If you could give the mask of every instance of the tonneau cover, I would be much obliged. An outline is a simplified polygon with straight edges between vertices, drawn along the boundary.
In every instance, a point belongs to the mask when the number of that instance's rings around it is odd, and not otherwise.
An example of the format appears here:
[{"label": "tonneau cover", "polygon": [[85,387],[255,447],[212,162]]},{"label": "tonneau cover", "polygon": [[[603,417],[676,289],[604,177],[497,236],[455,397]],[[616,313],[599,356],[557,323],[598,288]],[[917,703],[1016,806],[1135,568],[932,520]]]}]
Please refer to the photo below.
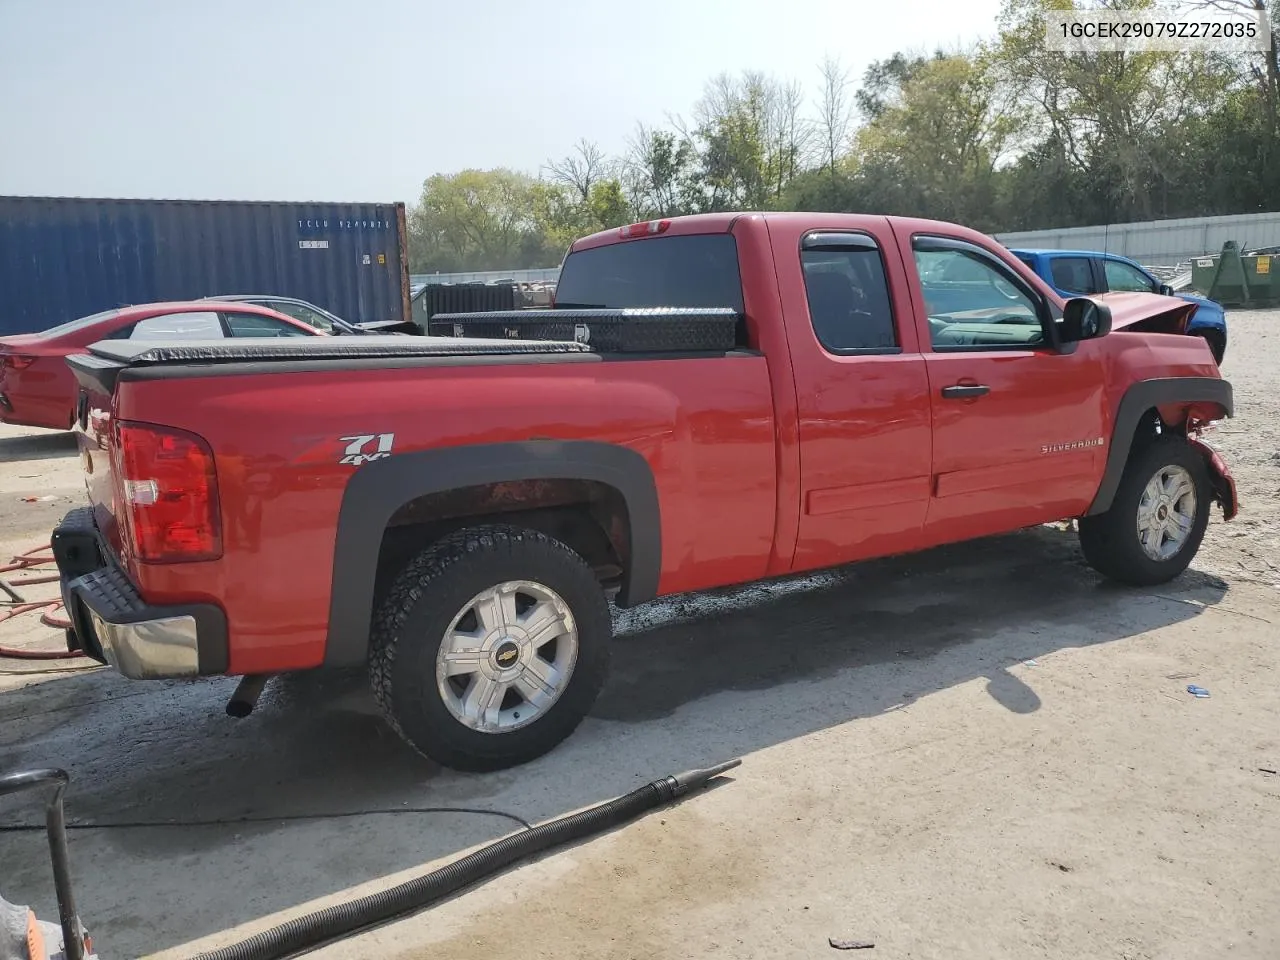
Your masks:
[{"label": "tonneau cover", "polygon": [[92,355],[127,366],[193,363],[234,363],[303,360],[396,358],[471,355],[505,355],[591,352],[586,345],[572,342],[493,339],[470,339],[447,337],[409,337],[390,335],[340,337],[254,338],[198,340],[168,342],[117,340],[98,341],[87,348]]}]

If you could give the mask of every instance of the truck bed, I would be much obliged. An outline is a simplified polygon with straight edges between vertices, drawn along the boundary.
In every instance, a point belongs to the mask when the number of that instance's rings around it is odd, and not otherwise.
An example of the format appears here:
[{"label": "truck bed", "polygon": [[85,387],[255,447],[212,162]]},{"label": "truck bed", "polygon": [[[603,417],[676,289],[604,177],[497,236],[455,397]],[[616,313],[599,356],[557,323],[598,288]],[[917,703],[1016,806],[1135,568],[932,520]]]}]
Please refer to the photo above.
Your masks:
[{"label": "truck bed", "polygon": [[89,346],[87,354],[70,356],[67,361],[82,383],[110,394],[118,378],[140,379],[261,373],[284,368],[299,372],[358,368],[362,367],[443,366],[473,363],[580,362],[602,359],[585,345],[571,342],[379,335],[358,337],[253,338],[155,342],[105,339]]},{"label": "truck bed", "polygon": [[196,340],[164,343],[128,340],[105,340],[89,346],[90,354],[128,366],[168,363],[268,362],[301,359],[367,359],[404,356],[423,357],[469,355],[506,355],[530,353],[571,353],[589,351],[585,345],[572,342],[439,337],[407,339],[395,336],[377,335],[358,339],[331,337],[297,338],[253,338]]}]

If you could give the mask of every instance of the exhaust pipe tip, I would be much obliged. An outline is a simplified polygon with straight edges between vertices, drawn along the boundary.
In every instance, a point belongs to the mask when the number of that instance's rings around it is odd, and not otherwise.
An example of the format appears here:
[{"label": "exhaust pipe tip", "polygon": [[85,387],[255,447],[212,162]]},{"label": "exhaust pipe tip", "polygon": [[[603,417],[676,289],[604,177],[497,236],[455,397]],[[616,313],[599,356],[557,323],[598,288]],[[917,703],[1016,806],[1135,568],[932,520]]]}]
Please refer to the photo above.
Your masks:
[{"label": "exhaust pipe tip", "polygon": [[234,718],[241,719],[248,716],[252,713],[261,694],[271,675],[265,674],[245,675],[240,681],[226,706],[226,714]]}]

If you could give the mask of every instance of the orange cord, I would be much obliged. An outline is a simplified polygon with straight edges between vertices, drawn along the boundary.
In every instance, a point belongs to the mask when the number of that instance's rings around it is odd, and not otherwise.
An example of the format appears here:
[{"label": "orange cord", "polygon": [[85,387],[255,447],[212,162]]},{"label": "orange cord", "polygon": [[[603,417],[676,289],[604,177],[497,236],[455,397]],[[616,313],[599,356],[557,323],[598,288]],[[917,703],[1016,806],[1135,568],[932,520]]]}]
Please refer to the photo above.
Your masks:
[{"label": "orange cord", "polygon": [[[57,609],[62,607],[62,600],[53,600],[26,602],[15,602],[7,609],[0,609],[0,623],[28,613],[41,612],[41,624],[55,629],[70,630],[71,624],[68,618],[56,615]],[[51,547],[42,545],[12,558],[9,564],[0,566],[0,576],[6,573],[31,570],[54,562]],[[0,657],[25,660],[55,660],[79,658],[86,655],[81,651],[57,651],[35,650],[0,646]],[[13,587],[55,582],[61,579],[57,573],[34,576],[8,582]]]}]

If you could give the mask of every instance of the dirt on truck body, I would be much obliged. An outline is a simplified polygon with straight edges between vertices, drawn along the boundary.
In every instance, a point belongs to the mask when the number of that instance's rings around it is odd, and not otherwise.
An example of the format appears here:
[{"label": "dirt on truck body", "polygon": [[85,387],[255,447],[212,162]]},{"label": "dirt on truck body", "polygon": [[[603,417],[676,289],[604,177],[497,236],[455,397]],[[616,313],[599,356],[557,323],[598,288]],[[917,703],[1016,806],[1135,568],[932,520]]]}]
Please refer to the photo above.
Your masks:
[{"label": "dirt on truck body", "polygon": [[[1197,436],[1202,426],[1232,414],[1232,393],[1202,339],[1183,336],[1188,305],[1155,294],[1065,301],[998,243],[962,225],[851,214],[710,214],[634,225],[577,240],[563,262],[554,309],[497,317],[507,339],[470,339],[495,317],[450,317],[458,337],[313,339],[249,344],[98,344],[71,363],[81,387],[78,428],[93,508],[70,514],[53,535],[75,645],[133,678],[226,674],[250,676],[367,663],[375,695],[392,725],[418,750],[457,769],[497,769],[538,757],[568,736],[591,707],[606,677],[611,635],[608,593],[624,608],[667,595],[803,572],[1077,517],[1083,555],[1104,576],[1144,586],[1175,578],[1196,554],[1214,501],[1229,519],[1236,511],[1234,484],[1222,459]],[[569,331],[566,340],[524,339],[553,329]],[[963,259],[963,286],[945,279]]]}]

